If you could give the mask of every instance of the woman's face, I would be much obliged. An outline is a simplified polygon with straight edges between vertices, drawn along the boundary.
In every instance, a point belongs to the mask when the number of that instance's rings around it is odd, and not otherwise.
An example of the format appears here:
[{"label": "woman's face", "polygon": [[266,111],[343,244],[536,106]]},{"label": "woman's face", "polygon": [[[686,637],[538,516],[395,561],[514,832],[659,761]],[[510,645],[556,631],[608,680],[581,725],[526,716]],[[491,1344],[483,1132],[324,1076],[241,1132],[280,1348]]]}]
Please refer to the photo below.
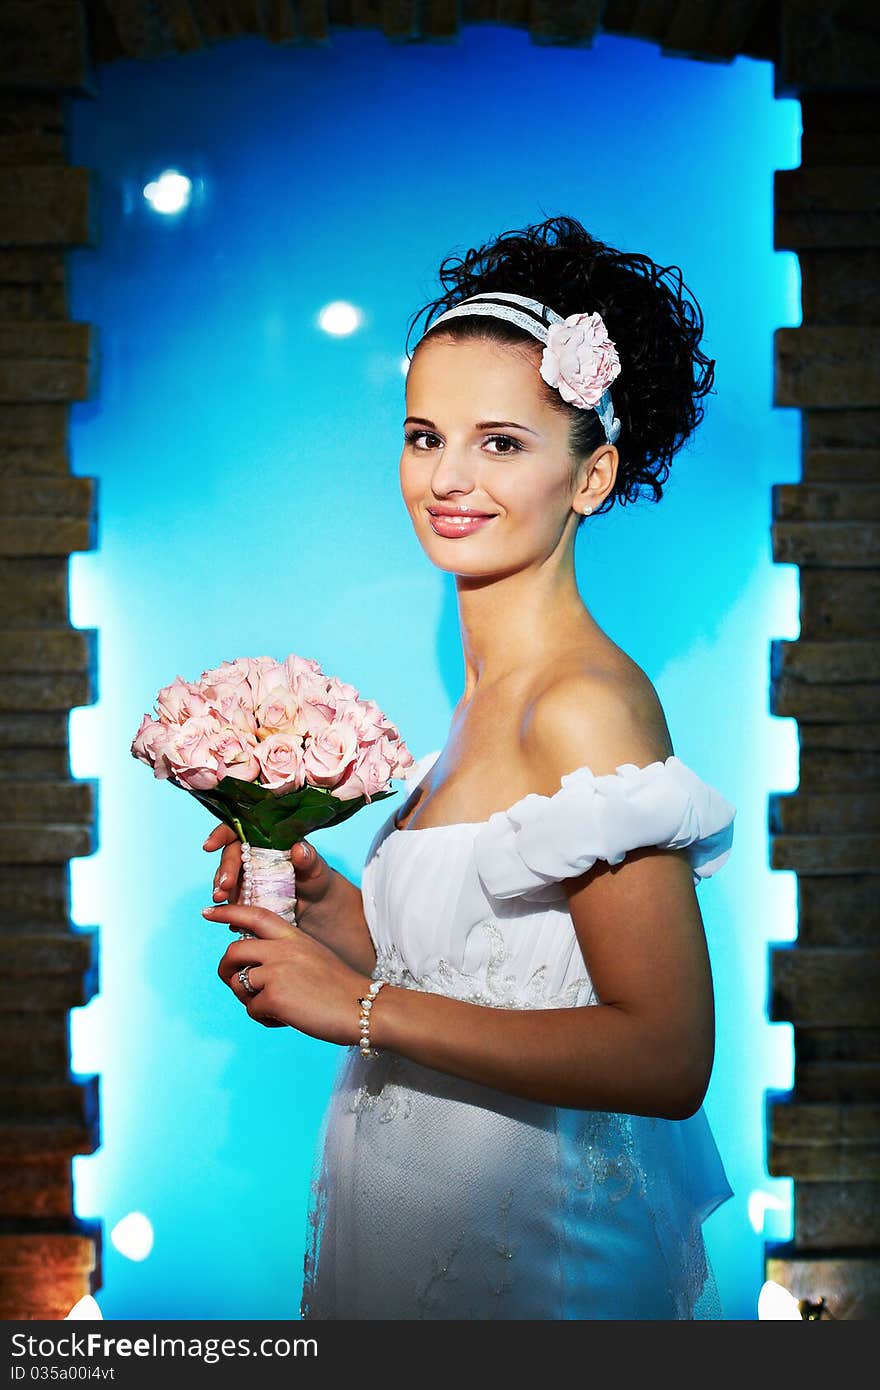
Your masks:
[{"label": "woman's face", "polygon": [[[567,528],[573,533],[577,520],[575,506],[597,505],[613,483],[613,469],[606,489],[585,493],[588,468],[582,470],[583,484],[572,486],[567,416],[552,409],[542,397],[539,343],[534,353],[481,340],[457,341],[439,337],[420,343],[407,373],[405,439],[400,462],[401,492],[419,540],[431,561],[443,570],[476,577],[508,572],[542,561],[556,549]],[[432,507],[483,512],[492,518],[449,535],[439,534],[432,523]]]}]

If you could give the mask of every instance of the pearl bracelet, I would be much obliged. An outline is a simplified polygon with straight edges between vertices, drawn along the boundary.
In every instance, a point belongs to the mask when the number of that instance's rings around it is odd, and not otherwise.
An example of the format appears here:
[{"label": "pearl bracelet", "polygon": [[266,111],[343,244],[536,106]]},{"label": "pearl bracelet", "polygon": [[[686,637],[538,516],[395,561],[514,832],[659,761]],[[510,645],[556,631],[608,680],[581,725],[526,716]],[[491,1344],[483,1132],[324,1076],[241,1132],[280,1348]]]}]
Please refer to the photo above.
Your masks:
[{"label": "pearl bracelet", "polygon": [[359,1045],[362,1057],[375,1057],[381,1054],[375,1049],[371,1048],[369,1035],[370,1019],[370,1014],[375,998],[379,991],[388,981],[380,978],[371,982],[369,995],[358,1000],[360,1007],[359,1023],[361,1036]]}]

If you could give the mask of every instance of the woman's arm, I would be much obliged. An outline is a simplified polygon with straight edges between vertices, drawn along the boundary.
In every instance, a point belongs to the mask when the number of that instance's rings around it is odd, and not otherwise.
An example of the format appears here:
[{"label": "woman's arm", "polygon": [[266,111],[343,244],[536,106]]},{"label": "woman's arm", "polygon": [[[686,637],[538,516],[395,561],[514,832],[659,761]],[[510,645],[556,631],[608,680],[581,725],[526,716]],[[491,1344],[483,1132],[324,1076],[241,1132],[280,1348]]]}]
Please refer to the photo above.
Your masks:
[{"label": "woman's arm", "polygon": [[[386,985],[371,1010],[371,1041],[427,1065],[516,1094],[548,1103],[682,1119],[698,1110],[708,1086],[714,1058],[714,1005],[712,979],[702,919],[686,851],[649,847],[631,851],[618,866],[599,860],[584,875],[564,881],[573,924],[599,1004],[573,1008],[537,1010],[499,1009]],[[627,685],[580,676],[562,679],[535,705],[524,734],[524,752],[534,763],[536,785],[558,787],[562,774],[585,765],[600,776],[629,761],[641,767],[672,753],[661,708],[648,678]]]},{"label": "woman's arm", "polygon": [[566,883],[572,917],[600,1003],[576,1008],[504,1010],[388,984],[379,992],[371,1010],[371,1045],[403,1054],[425,1065],[537,1101],[565,1106],[683,1119],[700,1108],[711,1074],[714,1046],[714,1014],[710,968],[689,864],[684,851],[647,849],[631,853],[618,867],[598,863],[588,873]]}]

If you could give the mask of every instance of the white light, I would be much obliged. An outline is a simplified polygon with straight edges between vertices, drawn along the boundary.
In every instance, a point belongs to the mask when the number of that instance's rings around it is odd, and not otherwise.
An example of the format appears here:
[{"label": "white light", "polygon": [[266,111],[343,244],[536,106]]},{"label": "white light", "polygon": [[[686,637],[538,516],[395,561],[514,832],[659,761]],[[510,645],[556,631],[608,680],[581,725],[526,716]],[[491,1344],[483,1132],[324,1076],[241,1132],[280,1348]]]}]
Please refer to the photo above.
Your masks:
[{"label": "white light", "polygon": [[755,1189],[750,1194],[748,1200],[748,1215],[751,1226],[756,1233],[761,1233],[764,1228],[767,1210],[784,1210],[786,1205],[780,1198],[761,1189]]},{"label": "white light", "polygon": [[142,193],[155,212],[168,215],[178,213],[189,204],[192,188],[192,184],[189,178],[172,169],[167,169],[161,173],[157,179],[147,184]]},{"label": "white light", "polygon": [[788,1290],[774,1281],[766,1281],[761,1288],[758,1300],[758,1320],[802,1320],[798,1302]]},{"label": "white light", "polygon": [[120,1220],[113,1228],[110,1234],[111,1241],[120,1252],[129,1259],[137,1261],[145,1259],[153,1249],[154,1235],[152,1224],[143,1213],[135,1211]]},{"label": "white light", "polygon": [[346,301],[335,301],[323,307],[318,316],[318,321],[321,328],[326,332],[334,336],[348,336],[358,328],[363,320],[363,316],[356,306]]},{"label": "white light", "polygon": [[411,363],[409,358],[404,355],[400,360],[400,371],[403,376],[407,375]]},{"label": "white light", "polygon": [[103,1315],[97,1302],[91,1295],[85,1295],[74,1305],[66,1316],[65,1320],[103,1320]]}]

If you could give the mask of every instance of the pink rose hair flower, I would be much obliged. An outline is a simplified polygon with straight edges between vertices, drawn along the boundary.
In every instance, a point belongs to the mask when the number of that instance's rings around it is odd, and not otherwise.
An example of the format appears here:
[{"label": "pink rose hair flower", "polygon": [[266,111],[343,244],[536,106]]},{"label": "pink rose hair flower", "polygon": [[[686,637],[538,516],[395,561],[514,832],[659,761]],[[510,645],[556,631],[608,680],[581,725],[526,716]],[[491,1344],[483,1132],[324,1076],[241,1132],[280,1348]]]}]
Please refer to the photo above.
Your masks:
[{"label": "pink rose hair flower", "polygon": [[595,407],[620,372],[621,366],[616,347],[609,337],[605,323],[598,312],[572,314],[559,323],[550,324],[540,367],[540,374],[547,384],[559,390],[563,399],[579,408]]}]

